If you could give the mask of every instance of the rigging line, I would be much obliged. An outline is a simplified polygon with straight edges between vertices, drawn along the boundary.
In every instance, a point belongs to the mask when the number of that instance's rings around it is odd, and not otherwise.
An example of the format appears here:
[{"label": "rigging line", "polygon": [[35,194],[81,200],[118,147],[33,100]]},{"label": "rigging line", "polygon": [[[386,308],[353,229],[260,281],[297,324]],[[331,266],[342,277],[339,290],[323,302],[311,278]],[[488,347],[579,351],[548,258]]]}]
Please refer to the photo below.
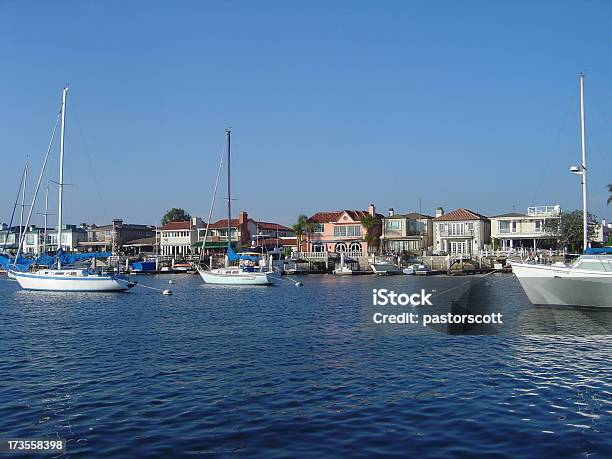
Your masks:
[{"label": "rigging line", "polygon": [[[202,244],[202,248],[200,254],[200,262],[202,259],[202,255],[203,255],[209,230],[210,223],[212,216],[216,196],[222,168],[224,155],[224,150],[222,149],[216,180],[214,188],[213,195],[209,212],[207,222],[204,238]],[[212,269],[212,266],[209,268]]]},{"label": "rigging line", "polygon": [[[99,202],[102,208],[102,210],[107,221],[111,220],[110,219],[109,214],[105,202],[102,197],[102,193],[100,191],[100,184],[94,168],[90,153],[89,145],[84,145],[84,151],[88,166],[93,178],[95,189],[96,194]],[[83,133],[82,125],[80,119],[78,112],[79,111],[72,107],[72,115],[74,118],[77,135],[79,135],[83,144],[87,144],[86,136]]]},{"label": "rigging line", "polygon": [[[53,143],[57,129],[61,116],[61,111],[58,115],[45,156],[41,170],[32,200],[32,203],[30,207],[26,222],[26,228],[28,227],[31,218],[35,203],[37,195],[39,191],[42,179],[44,175],[45,170],[48,159]],[[20,254],[26,235],[25,229],[21,237],[19,243],[17,254],[15,258],[15,265]]]},{"label": "rigging line", "polygon": [[24,170],[23,170],[17,195],[14,205],[13,210],[9,224],[6,231],[6,235],[4,241],[3,247],[6,251],[6,245],[8,241],[8,237],[10,233],[10,230],[12,226],[15,213],[16,213],[16,209],[18,205],[19,198],[23,184],[26,168],[24,165]]}]

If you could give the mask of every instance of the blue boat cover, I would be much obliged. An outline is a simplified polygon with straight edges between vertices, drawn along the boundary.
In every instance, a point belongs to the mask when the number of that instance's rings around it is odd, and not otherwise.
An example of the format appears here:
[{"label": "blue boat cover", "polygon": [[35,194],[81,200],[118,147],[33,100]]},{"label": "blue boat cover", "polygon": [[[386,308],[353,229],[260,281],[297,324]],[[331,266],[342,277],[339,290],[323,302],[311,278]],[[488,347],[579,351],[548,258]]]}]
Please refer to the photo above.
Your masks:
[{"label": "blue boat cover", "polygon": [[31,264],[35,264],[47,266],[52,266],[59,260],[63,264],[71,264],[76,262],[94,258],[107,258],[113,255],[109,252],[75,254],[71,253],[67,253],[60,249],[55,256],[51,256],[45,253],[36,258],[27,258],[20,256],[16,259],[4,254],[0,254],[0,265],[6,270],[11,269],[22,272],[27,272]]},{"label": "blue boat cover", "polygon": [[236,253],[231,246],[228,246],[227,254],[230,261],[243,260],[259,261],[259,257],[246,255],[241,255]]},{"label": "blue boat cover", "polygon": [[601,248],[587,248],[584,253],[586,254],[593,255],[612,254],[612,247],[603,247]]}]

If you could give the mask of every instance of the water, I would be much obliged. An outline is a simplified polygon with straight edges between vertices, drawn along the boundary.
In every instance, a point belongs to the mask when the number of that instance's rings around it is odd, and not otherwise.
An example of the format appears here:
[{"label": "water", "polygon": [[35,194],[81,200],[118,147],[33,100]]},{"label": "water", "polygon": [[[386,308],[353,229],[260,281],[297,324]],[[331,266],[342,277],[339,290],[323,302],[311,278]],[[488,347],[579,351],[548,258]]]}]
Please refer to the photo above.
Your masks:
[{"label": "water", "polygon": [[[162,296],[158,291],[140,288],[125,294],[52,294],[21,291],[15,282],[0,277],[0,438],[62,438],[69,441],[64,457],[166,457],[205,454],[221,457],[235,456],[296,457],[395,455],[405,457],[609,457],[612,449],[612,373],[610,336],[569,337],[557,336],[449,336],[434,331],[413,336],[375,336],[363,328],[359,311],[363,293],[381,281],[369,276],[346,278],[313,275],[304,277],[301,289],[288,282],[269,288],[229,288],[202,285],[199,277],[139,277],[144,284],[165,288],[169,278],[175,279],[173,297]],[[494,289],[518,307],[530,307],[513,277],[507,275]],[[400,275],[387,282],[406,282]]]}]

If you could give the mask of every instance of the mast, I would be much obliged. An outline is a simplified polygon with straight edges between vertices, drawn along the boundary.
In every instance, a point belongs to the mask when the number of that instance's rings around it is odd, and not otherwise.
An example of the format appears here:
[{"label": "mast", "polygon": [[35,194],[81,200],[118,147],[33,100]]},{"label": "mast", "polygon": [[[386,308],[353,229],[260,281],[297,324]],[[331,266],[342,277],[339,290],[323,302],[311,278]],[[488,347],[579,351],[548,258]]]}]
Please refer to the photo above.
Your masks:
[{"label": "mast", "polygon": [[585,75],[580,72],[580,111],[581,135],[582,165],[581,163],[582,193],[583,215],[583,252],[588,248],[588,234],[587,199],[587,176],[586,153],[585,121],[584,102],[584,83]]},{"label": "mast", "polygon": [[[228,234],[228,250],[231,246],[231,176],[230,172],[231,160],[231,128],[226,128],[227,144],[227,177],[228,209],[228,228],[227,226]],[[228,261],[229,259],[229,253],[228,255]]]},{"label": "mast", "polygon": [[[62,234],[63,187],[64,187],[63,177],[64,155],[65,127],[65,121],[66,103],[68,88],[67,86],[63,88],[61,115],[61,126],[60,149],[60,160],[58,201],[58,219],[57,242],[57,250],[59,251],[62,246],[61,238]],[[61,262],[58,258],[58,269],[61,269]]]},{"label": "mast", "polygon": [[47,230],[48,224],[48,200],[49,188],[47,185],[46,189],[45,198],[45,205],[44,222],[43,249],[43,253],[46,253]]}]

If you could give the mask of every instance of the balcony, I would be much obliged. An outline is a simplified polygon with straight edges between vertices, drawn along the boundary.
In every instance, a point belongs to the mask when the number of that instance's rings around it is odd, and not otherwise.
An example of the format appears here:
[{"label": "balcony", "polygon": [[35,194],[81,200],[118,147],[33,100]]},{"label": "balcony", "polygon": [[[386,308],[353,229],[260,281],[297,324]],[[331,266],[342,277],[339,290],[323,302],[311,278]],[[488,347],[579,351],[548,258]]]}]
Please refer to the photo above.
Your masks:
[{"label": "balcony", "polygon": [[529,216],[558,216],[561,211],[559,204],[555,206],[538,206],[528,207],[527,214]]},{"label": "balcony", "polygon": [[438,234],[442,237],[455,237],[462,238],[460,237],[466,238],[466,237],[470,238],[474,237],[474,230],[455,231],[446,229],[444,230],[440,230]]}]

